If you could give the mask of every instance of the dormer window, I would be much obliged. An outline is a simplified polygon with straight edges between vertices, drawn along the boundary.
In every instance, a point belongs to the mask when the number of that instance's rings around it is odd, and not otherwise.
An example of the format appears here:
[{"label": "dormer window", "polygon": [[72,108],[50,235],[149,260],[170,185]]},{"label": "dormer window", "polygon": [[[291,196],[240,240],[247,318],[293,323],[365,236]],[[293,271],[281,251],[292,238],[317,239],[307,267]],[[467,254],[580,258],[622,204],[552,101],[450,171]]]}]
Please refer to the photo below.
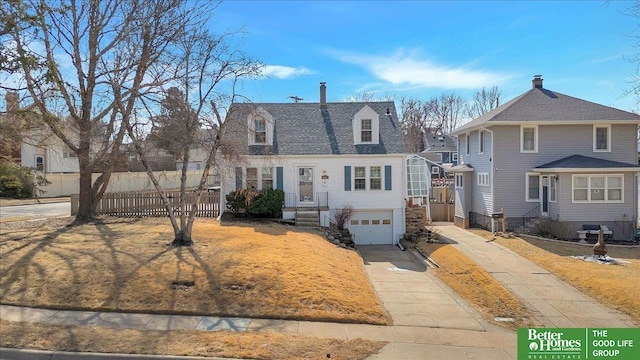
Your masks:
[{"label": "dormer window", "polygon": [[371,142],[372,140],[372,120],[370,119],[362,119],[361,128],[361,141],[364,142]]},{"label": "dormer window", "polygon": [[254,140],[256,144],[262,144],[266,143],[266,121],[262,118],[257,118],[254,120],[255,130],[255,140]]},{"label": "dormer window", "polygon": [[275,119],[265,110],[261,106],[249,114],[247,119],[248,137],[248,145],[273,145]]},{"label": "dormer window", "polygon": [[369,106],[366,105],[354,115],[352,120],[353,134],[354,145],[365,144],[369,145],[371,144],[379,144],[379,131],[380,115]]}]

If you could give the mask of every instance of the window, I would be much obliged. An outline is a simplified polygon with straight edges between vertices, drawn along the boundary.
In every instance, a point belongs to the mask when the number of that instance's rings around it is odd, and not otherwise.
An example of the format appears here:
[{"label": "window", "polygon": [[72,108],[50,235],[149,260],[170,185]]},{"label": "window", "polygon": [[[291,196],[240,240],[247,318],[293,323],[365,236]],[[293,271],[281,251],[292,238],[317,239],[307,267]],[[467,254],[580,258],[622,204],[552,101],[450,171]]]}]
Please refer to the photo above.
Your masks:
[{"label": "window", "polygon": [[273,189],[273,168],[261,168],[261,182],[262,186],[261,190],[272,189]]},{"label": "window", "polygon": [[573,202],[609,202],[620,203],[624,202],[622,197],[623,191],[623,175],[572,175],[572,184]]},{"label": "window", "polygon": [[258,118],[254,120],[255,130],[255,140],[254,140],[256,144],[262,144],[266,143],[266,120],[261,118]]},{"label": "window", "polygon": [[489,174],[487,173],[478,173],[477,176],[477,185],[480,186],[489,186]]},{"label": "window", "polygon": [[458,154],[457,152],[453,152],[452,155],[452,161],[458,161]]},{"label": "window", "polygon": [[479,132],[479,153],[482,154],[484,153],[484,132],[485,131],[481,130]]},{"label": "window", "polygon": [[364,167],[354,167],[354,189],[357,190],[366,190],[366,168]]},{"label": "window", "polygon": [[257,168],[247,168],[246,184],[246,188],[258,188],[258,173]]},{"label": "window", "polygon": [[68,149],[64,150],[63,155],[64,158],[77,158],[77,157],[76,153],[72,151],[73,150],[66,148]]},{"label": "window", "polygon": [[456,173],[455,176],[455,188],[462,189],[463,187],[463,174],[461,173]]},{"label": "window", "polygon": [[557,184],[558,178],[554,175],[550,175],[549,180],[549,201],[555,203],[556,201]]},{"label": "window", "polygon": [[537,174],[526,174],[526,202],[536,202],[540,200],[540,176]]},{"label": "window", "polygon": [[362,119],[361,122],[361,141],[364,142],[372,142],[372,120],[370,119]]},{"label": "window", "polygon": [[431,169],[431,173],[434,174],[440,174],[440,168],[437,166],[432,166]]},{"label": "window", "polygon": [[40,156],[36,156],[35,159],[36,170],[39,171],[44,171],[44,157]]},{"label": "window", "polygon": [[381,190],[382,186],[381,170],[381,166],[371,166],[370,169],[370,190]]},{"label": "window", "polygon": [[431,180],[429,174],[429,165],[426,159],[416,155],[412,155],[406,160],[407,182],[407,194],[409,197],[420,196],[427,196],[431,187]]},{"label": "window", "polygon": [[521,152],[537,152],[538,139],[537,128],[536,126],[521,126]]},{"label": "window", "polygon": [[593,133],[593,152],[607,152],[611,151],[610,146],[610,125],[595,125]]},{"label": "window", "polygon": [[469,155],[470,153],[470,134],[467,134],[465,138],[466,138],[466,155]]}]

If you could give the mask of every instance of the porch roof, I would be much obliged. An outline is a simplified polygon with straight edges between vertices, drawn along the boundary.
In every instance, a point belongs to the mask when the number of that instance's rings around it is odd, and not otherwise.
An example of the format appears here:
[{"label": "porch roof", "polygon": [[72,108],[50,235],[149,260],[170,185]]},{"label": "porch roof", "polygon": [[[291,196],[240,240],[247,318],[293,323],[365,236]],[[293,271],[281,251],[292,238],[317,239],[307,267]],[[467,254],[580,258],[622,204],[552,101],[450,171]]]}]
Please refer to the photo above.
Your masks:
[{"label": "porch roof", "polygon": [[461,165],[454,166],[450,168],[446,169],[445,168],[446,172],[451,172],[455,173],[462,172],[473,172],[474,170],[474,168],[469,164],[459,164]]},{"label": "porch roof", "polygon": [[632,164],[609,160],[601,159],[580,155],[573,155],[535,167],[531,171],[538,172],[562,172],[566,173],[585,172],[591,172],[595,171],[604,172],[629,172],[640,171],[640,167],[636,164]]}]

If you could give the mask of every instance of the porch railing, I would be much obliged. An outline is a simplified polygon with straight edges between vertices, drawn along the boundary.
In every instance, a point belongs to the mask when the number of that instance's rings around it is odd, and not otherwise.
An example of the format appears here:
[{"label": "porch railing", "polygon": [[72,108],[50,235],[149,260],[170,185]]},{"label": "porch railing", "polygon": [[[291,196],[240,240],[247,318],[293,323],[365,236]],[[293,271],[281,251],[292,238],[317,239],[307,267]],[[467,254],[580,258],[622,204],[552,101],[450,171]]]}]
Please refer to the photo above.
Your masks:
[{"label": "porch railing", "polygon": [[298,201],[298,195],[295,193],[285,193],[285,201],[284,208],[293,208],[306,207],[319,208],[328,207],[328,192],[317,192],[315,194],[314,201],[307,204],[300,204]]}]

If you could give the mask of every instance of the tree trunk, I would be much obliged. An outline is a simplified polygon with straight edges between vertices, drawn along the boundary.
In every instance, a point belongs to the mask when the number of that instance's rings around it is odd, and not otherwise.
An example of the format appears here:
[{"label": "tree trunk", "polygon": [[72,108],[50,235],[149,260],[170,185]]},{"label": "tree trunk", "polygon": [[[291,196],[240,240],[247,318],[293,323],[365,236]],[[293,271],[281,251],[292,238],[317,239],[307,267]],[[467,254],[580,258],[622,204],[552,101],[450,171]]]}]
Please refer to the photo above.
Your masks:
[{"label": "tree trunk", "polygon": [[86,164],[82,164],[87,160],[80,156],[79,157],[80,166],[79,183],[79,204],[78,211],[76,215],[76,221],[86,221],[95,219],[95,215],[96,206],[93,195],[92,186],[92,174],[91,167]]},{"label": "tree trunk", "polygon": [[191,236],[191,229],[189,228],[182,228],[180,231],[176,232],[175,237],[171,245],[175,247],[188,246],[192,246],[193,242]]}]

